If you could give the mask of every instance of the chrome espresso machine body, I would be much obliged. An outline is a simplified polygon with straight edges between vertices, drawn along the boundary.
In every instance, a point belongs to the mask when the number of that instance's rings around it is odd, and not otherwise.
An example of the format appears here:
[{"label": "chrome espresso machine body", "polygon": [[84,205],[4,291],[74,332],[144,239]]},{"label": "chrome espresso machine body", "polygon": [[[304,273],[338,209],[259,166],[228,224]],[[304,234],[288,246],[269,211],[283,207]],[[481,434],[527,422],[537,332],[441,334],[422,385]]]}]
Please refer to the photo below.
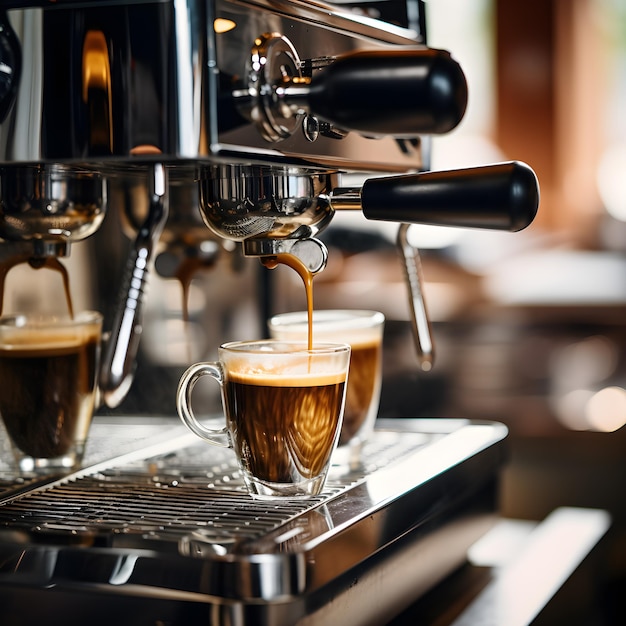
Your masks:
[{"label": "chrome espresso machine body", "polygon": [[[72,247],[100,230],[113,210],[132,240],[118,308],[107,332],[100,382],[103,402],[116,408],[132,384],[141,326],[143,292],[157,249],[167,248],[181,259],[201,256],[206,243],[234,242],[247,258],[294,254],[314,273],[324,270],[328,251],[317,237],[338,210],[362,211],[367,219],[398,222],[398,245],[405,265],[418,353],[423,370],[431,368],[434,354],[419,277],[419,255],[405,237],[410,222],[520,231],[533,220],[539,201],[537,178],[528,166],[515,162],[451,172],[427,172],[429,137],[454,130],[466,110],[467,86],[461,69],[448,52],[427,48],[423,33],[355,15],[336,6],[295,0],[5,0],[0,11],[0,248],[36,260],[69,255]],[[381,424],[361,473],[333,478],[324,497],[279,510],[251,502],[241,488],[231,457],[190,439],[175,420],[137,421],[113,418],[95,424],[85,468],[71,476],[18,484],[0,466],[0,593],[5,614],[19,624],[70,601],[76,612],[63,618],[66,623],[121,621],[131,623],[292,624],[338,619],[375,624],[399,611],[453,569],[493,517],[505,427],[454,420],[406,420]],[[342,185],[345,173],[362,175],[365,182],[357,188]]]}]

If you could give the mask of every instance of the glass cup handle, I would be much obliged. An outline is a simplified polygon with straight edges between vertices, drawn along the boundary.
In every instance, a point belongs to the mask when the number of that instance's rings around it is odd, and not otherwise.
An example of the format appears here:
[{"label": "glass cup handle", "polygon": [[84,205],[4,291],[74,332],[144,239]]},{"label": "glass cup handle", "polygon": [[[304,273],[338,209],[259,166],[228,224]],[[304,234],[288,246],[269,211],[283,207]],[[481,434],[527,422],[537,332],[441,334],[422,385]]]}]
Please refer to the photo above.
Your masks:
[{"label": "glass cup handle", "polygon": [[197,420],[192,408],[192,393],[197,382],[204,376],[209,376],[216,380],[223,390],[224,376],[222,367],[219,362],[208,362],[193,365],[187,369],[180,379],[177,392],[177,410],[180,418],[191,431],[199,437],[215,445],[223,447],[232,447],[230,439],[226,425],[218,429],[209,428]]}]

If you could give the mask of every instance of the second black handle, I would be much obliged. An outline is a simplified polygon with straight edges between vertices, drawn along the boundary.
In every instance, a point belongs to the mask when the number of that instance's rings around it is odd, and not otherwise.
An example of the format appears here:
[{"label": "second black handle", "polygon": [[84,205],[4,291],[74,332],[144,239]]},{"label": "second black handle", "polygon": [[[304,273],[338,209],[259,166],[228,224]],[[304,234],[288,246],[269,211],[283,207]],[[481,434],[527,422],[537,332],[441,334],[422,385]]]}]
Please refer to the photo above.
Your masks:
[{"label": "second black handle", "polygon": [[368,179],[361,189],[361,205],[366,219],[409,223],[501,230],[516,232],[525,228],[534,220],[539,204],[539,185],[534,171],[524,163],[515,161],[458,170],[426,172],[410,175]]},{"label": "second black handle", "polygon": [[410,137],[422,134],[444,134],[456,127],[464,115],[467,103],[467,83],[459,64],[445,51],[433,49],[401,49],[357,52],[341,57],[312,77],[307,98],[310,112],[325,119],[340,128],[373,135],[390,135],[398,137]]}]

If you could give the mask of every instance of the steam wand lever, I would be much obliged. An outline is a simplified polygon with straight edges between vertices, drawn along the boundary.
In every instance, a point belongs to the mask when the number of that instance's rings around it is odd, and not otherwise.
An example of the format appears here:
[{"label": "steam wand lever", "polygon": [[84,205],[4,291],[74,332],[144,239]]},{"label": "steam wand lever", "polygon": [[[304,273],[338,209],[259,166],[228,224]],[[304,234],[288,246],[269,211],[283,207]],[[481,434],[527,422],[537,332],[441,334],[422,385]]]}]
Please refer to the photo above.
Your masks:
[{"label": "steam wand lever", "polygon": [[132,251],[129,257],[120,293],[120,303],[111,333],[105,348],[100,376],[100,388],[103,400],[108,407],[115,408],[122,402],[130,387],[133,379],[137,352],[142,328],[141,312],[145,288],[152,259],[153,250],[159,238],[168,216],[166,170],[162,164],[156,164],[152,166],[149,184],[150,204],[147,216],[136,237]]},{"label": "steam wand lever", "polygon": [[397,240],[397,246],[401,255],[409,294],[409,310],[411,315],[412,327],[419,364],[423,372],[427,372],[433,369],[435,355],[430,321],[428,316],[424,294],[421,261],[419,250],[410,243],[408,236],[409,224],[401,224],[398,229]]}]

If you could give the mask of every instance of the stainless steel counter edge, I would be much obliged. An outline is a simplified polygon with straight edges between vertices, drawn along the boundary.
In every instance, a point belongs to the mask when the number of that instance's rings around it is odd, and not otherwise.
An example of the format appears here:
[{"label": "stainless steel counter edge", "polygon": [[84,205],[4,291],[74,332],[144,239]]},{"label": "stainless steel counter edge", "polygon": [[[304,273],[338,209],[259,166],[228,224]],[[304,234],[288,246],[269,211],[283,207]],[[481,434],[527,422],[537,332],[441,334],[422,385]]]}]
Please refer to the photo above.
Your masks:
[{"label": "stainless steel counter edge", "polygon": [[[445,523],[438,517],[457,503],[468,503],[495,475],[504,458],[500,443],[506,438],[507,430],[502,424],[468,422],[464,420],[402,420],[378,425],[381,434],[387,426],[403,428],[407,437],[423,431],[436,436],[434,441],[404,458],[378,470],[317,504],[270,533],[250,541],[217,541],[215,536],[204,537],[201,529],[182,538],[175,550],[166,544],[119,535],[94,536],[71,532],[69,537],[54,534],[46,536],[10,530],[0,533],[0,588],[5,584],[68,589],[96,589],[100,592],[147,597],[154,596],[210,602],[227,600],[280,603],[311,593],[391,546]],[[53,488],[57,483],[76,480],[78,476],[71,476],[46,486],[38,485],[37,491]],[[252,516],[259,503],[250,499],[249,510]],[[78,475],[90,474],[89,467]]]}]

